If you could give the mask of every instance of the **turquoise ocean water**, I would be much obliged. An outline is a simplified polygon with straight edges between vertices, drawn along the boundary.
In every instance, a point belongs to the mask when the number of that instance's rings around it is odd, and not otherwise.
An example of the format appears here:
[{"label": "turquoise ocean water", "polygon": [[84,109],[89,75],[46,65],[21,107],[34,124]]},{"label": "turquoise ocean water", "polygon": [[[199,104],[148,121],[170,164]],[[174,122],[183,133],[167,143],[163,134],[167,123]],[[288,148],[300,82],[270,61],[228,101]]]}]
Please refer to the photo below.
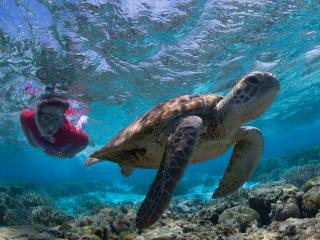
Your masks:
[{"label": "turquoise ocean water", "polygon": [[[120,196],[124,201],[142,199],[156,172],[152,170],[136,170],[128,179],[122,176],[116,164],[105,162],[86,169],[82,164],[88,155],[105,144],[115,134],[157,103],[180,95],[199,93],[216,93],[225,95],[242,76],[254,70],[270,71],[278,77],[282,90],[271,108],[262,116],[249,124],[261,128],[265,138],[265,149],[262,162],[273,157],[281,161],[281,156],[289,152],[300,151],[320,144],[320,1],[250,1],[215,0],[211,1],[181,0],[174,1],[164,0],[149,1],[145,0],[120,0],[116,1],[100,0],[81,1],[17,0],[2,0],[0,6],[0,180],[33,181],[40,183],[84,183],[90,181],[101,181],[127,193]],[[73,158],[64,160],[48,156],[27,144],[19,123],[19,110],[34,103],[47,85],[55,85],[65,96],[82,101],[90,107],[88,124],[85,129],[96,146],[90,146]],[[221,177],[230,155],[230,151],[215,160],[189,166],[184,178],[193,183],[195,191],[213,177]],[[106,196],[106,201],[118,199],[117,192]],[[285,169],[292,166],[281,165]]]}]

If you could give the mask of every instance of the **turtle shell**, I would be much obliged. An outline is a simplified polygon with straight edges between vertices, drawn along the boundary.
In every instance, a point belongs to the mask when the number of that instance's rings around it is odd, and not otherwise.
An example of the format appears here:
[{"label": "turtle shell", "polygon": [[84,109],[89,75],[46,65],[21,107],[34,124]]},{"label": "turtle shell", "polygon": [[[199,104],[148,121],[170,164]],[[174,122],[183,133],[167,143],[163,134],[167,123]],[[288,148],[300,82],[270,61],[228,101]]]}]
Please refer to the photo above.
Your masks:
[{"label": "turtle shell", "polygon": [[[161,155],[161,151],[162,149],[157,140],[161,134],[165,131],[167,125],[175,119],[183,116],[195,114],[199,116],[204,115],[215,107],[216,105],[223,97],[215,94],[197,94],[193,95],[188,95],[182,96],[160,103],[144,114],[113,137],[109,143],[99,150],[89,156],[100,159],[107,159],[112,161],[119,162],[119,160],[115,159],[115,153],[122,158],[126,157],[131,158],[123,153],[128,153],[133,150],[153,151]],[[135,153],[136,155],[140,153]]]}]

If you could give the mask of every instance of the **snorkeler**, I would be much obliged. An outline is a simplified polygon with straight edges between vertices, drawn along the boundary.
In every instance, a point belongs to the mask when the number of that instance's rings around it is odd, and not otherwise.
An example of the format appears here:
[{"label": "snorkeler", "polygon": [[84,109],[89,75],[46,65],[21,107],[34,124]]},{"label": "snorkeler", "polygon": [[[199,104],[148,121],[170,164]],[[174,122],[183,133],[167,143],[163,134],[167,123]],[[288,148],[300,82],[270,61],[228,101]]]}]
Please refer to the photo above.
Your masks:
[{"label": "snorkeler", "polygon": [[66,118],[65,115],[68,109],[70,110],[70,105],[67,99],[59,96],[51,95],[47,95],[42,98],[37,105],[36,110],[29,110],[29,109],[21,111],[20,118],[21,126],[28,141],[33,147],[40,148],[46,153],[53,156],[64,158],[72,157],[76,154],[85,149],[89,142],[88,136],[82,129],[88,118],[87,116],[81,116],[77,124],[75,125]]}]

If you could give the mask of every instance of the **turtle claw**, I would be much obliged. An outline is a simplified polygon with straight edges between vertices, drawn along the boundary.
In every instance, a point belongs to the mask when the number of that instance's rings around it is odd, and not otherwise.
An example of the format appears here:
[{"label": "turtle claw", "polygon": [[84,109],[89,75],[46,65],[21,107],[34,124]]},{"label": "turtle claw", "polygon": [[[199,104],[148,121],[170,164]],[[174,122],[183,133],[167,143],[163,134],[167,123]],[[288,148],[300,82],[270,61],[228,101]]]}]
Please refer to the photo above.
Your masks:
[{"label": "turtle claw", "polygon": [[85,166],[90,166],[100,161],[100,159],[89,157],[84,163]]}]

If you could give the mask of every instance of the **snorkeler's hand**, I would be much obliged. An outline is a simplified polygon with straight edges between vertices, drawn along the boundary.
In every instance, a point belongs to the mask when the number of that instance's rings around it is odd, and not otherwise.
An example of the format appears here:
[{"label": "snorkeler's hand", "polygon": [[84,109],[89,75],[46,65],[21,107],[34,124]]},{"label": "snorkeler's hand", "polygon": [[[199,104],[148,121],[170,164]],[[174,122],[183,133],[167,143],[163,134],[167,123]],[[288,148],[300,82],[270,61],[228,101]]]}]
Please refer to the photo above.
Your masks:
[{"label": "snorkeler's hand", "polygon": [[27,139],[31,146],[35,147],[35,148],[39,147],[36,142],[35,139],[35,138],[32,132],[30,131],[32,130],[28,130],[28,131],[25,129],[23,129],[25,133],[25,135]]},{"label": "snorkeler's hand", "polygon": [[88,144],[89,146],[93,147],[97,146],[95,144],[95,141],[94,143],[91,139]]},{"label": "snorkeler's hand", "polygon": [[77,153],[83,150],[86,146],[87,145],[76,146],[70,143],[71,144],[64,145],[66,146],[56,147],[52,146],[47,148],[45,151],[45,153],[47,153],[49,155],[61,158],[70,158],[74,157]]},{"label": "snorkeler's hand", "polygon": [[49,155],[53,156],[57,156],[57,158],[60,154],[61,153],[53,149],[45,149],[44,152]]},{"label": "snorkeler's hand", "polygon": [[60,158],[70,158],[74,157],[74,155],[70,156],[69,154],[58,151],[46,150],[44,152],[49,155],[52,156]]},{"label": "snorkeler's hand", "polygon": [[54,142],[55,144],[55,138],[51,135],[48,135],[44,136],[46,140],[53,144]]},{"label": "snorkeler's hand", "polygon": [[44,152],[50,155],[56,156],[54,155],[58,154],[58,151],[54,148],[48,144],[43,143],[35,137],[31,131],[29,131],[31,141],[33,142],[35,146],[40,148],[44,150]]},{"label": "snorkeler's hand", "polygon": [[29,136],[33,146],[43,148],[44,150],[44,145],[35,137],[31,130],[29,130]]},{"label": "snorkeler's hand", "polygon": [[65,151],[64,147],[57,147],[51,146],[47,146],[45,150],[43,151],[47,154],[53,156],[62,158],[69,157],[69,155],[66,155],[64,151]]}]

